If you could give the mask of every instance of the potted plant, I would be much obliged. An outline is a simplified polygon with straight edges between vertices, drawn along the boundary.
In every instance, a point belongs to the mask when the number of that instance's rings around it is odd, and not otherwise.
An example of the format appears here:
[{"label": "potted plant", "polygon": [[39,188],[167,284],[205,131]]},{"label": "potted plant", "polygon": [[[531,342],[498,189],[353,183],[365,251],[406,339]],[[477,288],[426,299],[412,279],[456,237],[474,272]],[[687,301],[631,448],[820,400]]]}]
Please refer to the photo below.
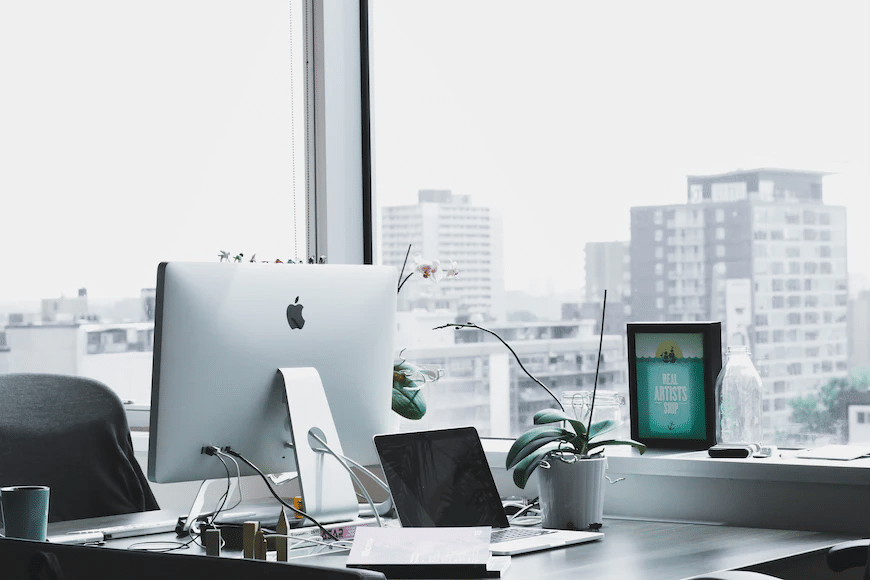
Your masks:
[{"label": "potted plant", "polygon": [[541,410],[533,416],[534,426],[515,440],[506,458],[506,469],[513,469],[513,480],[518,487],[525,488],[532,474],[540,468],[538,476],[539,496],[544,528],[585,529],[601,527],[606,460],[603,453],[605,447],[612,445],[629,445],[643,453],[646,449],[645,445],[636,441],[616,439],[607,437],[617,426],[613,420],[607,420],[593,423],[595,400],[603,339],[604,313],[603,308],[598,362],[592,394],[592,401],[587,424],[577,417],[570,416],[550,389],[526,370],[517,354],[497,333],[472,323],[443,325],[459,328],[476,328],[494,336],[509,349],[523,372],[546,391],[555,401],[559,408]]}]

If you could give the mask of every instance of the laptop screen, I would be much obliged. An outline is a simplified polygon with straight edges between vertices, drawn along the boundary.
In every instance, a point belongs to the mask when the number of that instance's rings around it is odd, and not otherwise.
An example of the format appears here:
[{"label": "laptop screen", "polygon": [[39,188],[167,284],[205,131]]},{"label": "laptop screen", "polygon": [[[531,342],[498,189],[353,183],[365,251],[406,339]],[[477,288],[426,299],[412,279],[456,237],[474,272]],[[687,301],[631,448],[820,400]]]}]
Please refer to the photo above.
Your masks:
[{"label": "laptop screen", "polygon": [[402,527],[435,527],[452,526],[456,527],[488,525],[494,528],[503,528],[509,526],[498,492],[476,429],[472,427],[381,435],[374,438],[380,460]]}]

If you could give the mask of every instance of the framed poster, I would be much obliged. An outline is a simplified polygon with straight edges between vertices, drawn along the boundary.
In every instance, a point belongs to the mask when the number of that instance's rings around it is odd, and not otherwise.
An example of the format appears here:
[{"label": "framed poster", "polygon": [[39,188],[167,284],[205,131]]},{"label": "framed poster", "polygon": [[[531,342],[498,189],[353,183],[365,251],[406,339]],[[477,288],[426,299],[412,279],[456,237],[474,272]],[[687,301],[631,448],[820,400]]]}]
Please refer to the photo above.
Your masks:
[{"label": "framed poster", "polygon": [[715,444],[716,429],[715,412],[715,383],[722,366],[721,337],[721,324],[717,322],[667,323],[663,322],[627,323],[631,438],[653,448],[663,448],[697,450],[707,449]]}]

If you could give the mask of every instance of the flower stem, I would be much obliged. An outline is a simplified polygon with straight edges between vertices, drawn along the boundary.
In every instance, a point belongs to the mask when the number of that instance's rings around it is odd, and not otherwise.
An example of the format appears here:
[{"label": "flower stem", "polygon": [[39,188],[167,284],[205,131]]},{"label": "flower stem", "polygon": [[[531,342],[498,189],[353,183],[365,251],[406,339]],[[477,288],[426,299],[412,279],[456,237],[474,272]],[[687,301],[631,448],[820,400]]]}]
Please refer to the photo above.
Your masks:
[{"label": "flower stem", "polygon": [[502,339],[496,332],[480,326],[472,322],[465,323],[449,323],[433,328],[435,330],[451,327],[458,328],[474,328],[488,333],[492,335],[497,339],[511,352],[522,371],[530,378],[547,392],[556,402],[559,406],[560,410],[564,412],[564,408],[560,401],[550,389],[528,371],[522,363],[518,355],[507,342]]},{"label": "flower stem", "polygon": [[403,278],[404,272],[407,262],[412,245],[409,244],[403,263],[402,268],[399,275],[399,280],[398,284],[397,293],[401,291],[401,289],[407,280],[412,276],[413,272],[409,273],[408,275]]},{"label": "flower stem", "polygon": [[595,403],[595,399],[597,387],[603,342],[604,322],[605,318],[607,290],[605,288],[603,298],[601,323],[600,332],[598,357],[596,364],[596,370],[589,416],[587,428],[587,436],[582,449],[582,455],[586,455],[588,451],[588,443]]}]

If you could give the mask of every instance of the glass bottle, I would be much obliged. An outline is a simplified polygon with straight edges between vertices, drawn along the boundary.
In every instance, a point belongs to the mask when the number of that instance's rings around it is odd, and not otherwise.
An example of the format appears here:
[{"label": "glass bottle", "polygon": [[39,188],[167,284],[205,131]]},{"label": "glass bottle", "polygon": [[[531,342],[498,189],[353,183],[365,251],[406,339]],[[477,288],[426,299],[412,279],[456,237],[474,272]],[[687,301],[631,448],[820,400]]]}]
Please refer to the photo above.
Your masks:
[{"label": "glass bottle", "polygon": [[[625,404],[624,396],[613,391],[597,390],[595,394],[595,401],[593,423],[609,420],[614,421],[614,432],[619,433],[622,422],[622,409]],[[592,399],[592,391],[564,391],[561,396],[561,403],[567,413],[580,421],[583,425],[588,426]]]},{"label": "glass bottle", "polygon": [[728,346],[726,353],[726,363],[721,370],[716,381],[716,412],[717,418],[716,439],[717,443],[732,444],[762,444],[762,385],[761,378],[751,360],[748,346]]}]

